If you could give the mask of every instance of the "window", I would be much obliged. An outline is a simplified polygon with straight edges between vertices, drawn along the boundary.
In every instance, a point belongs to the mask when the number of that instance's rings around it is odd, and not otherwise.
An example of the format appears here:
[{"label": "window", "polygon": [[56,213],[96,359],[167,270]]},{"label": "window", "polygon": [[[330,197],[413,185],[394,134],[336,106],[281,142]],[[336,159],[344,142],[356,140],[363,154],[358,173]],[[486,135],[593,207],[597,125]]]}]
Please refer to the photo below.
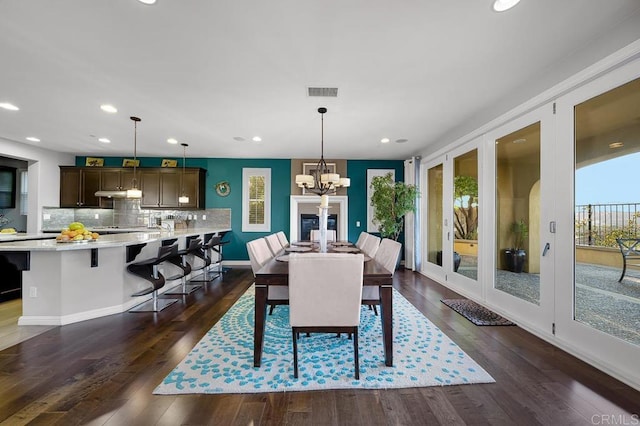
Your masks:
[{"label": "window", "polygon": [[15,180],[16,174],[16,169],[11,167],[0,166],[0,208],[11,208],[11,209],[15,208],[15,202],[16,196],[15,192],[16,184]]},{"label": "window", "polygon": [[20,215],[27,215],[28,211],[28,170],[21,170],[20,173]]},{"label": "window", "polygon": [[271,169],[265,168],[243,168],[243,206],[242,213],[243,217],[242,232],[270,232],[270,210],[271,202],[270,198],[271,192]]}]

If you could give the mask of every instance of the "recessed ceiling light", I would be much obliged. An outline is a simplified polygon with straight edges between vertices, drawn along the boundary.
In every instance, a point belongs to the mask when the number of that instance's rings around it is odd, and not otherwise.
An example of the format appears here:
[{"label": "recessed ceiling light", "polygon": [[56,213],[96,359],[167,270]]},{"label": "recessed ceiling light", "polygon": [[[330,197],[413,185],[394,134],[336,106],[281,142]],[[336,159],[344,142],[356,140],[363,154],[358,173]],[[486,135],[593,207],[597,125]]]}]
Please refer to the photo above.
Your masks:
[{"label": "recessed ceiling light", "polygon": [[383,138],[379,141],[384,144],[391,142],[390,141],[390,139],[388,138]]},{"label": "recessed ceiling light", "polygon": [[117,113],[117,108],[112,105],[108,104],[104,104],[100,106],[101,110],[108,113]]},{"label": "recessed ceiling light", "polygon": [[33,142],[40,142],[41,140],[39,138],[33,137],[26,137],[26,140]]},{"label": "recessed ceiling light", "polygon": [[526,143],[526,139],[522,138],[518,139],[517,139],[512,142],[515,144],[519,144]]},{"label": "recessed ceiling light", "polygon": [[408,139],[397,139],[395,142],[400,144],[408,142]]},{"label": "recessed ceiling light", "polygon": [[0,103],[0,108],[1,108],[12,111],[18,111],[19,109],[18,107],[10,103]]},{"label": "recessed ceiling light", "polygon": [[167,141],[169,144],[178,144],[178,141],[174,138],[171,138],[167,139]]},{"label": "recessed ceiling light", "polygon": [[610,149],[614,149],[623,147],[624,145],[624,143],[620,142],[613,142],[608,145]]},{"label": "recessed ceiling light", "polygon": [[107,138],[99,138],[98,141],[102,143],[110,143],[111,141]]},{"label": "recessed ceiling light", "polygon": [[255,136],[251,139],[255,142],[261,142],[262,140],[262,138],[258,136]]},{"label": "recessed ceiling light", "polygon": [[151,5],[156,3],[156,0],[137,0],[144,4]]},{"label": "recessed ceiling light", "polygon": [[513,7],[518,4],[520,0],[495,0],[494,4],[493,5],[493,10],[497,12],[502,12],[507,10]]},{"label": "recessed ceiling light", "polygon": [[242,142],[246,140],[244,137],[237,136],[232,138],[235,139],[233,140],[240,142]]}]

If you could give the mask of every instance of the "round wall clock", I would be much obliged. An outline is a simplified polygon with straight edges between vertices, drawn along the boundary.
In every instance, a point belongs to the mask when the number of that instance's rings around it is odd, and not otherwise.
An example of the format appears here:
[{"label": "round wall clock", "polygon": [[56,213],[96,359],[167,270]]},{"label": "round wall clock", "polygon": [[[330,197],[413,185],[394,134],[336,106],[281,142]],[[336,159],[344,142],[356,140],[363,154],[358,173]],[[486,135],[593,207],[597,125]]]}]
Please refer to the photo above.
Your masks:
[{"label": "round wall clock", "polygon": [[229,195],[230,191],[230,185],[228,181],[220,181],[222,182],[218,182],[215,186],[216,193],[220,196],[225,197]]}]

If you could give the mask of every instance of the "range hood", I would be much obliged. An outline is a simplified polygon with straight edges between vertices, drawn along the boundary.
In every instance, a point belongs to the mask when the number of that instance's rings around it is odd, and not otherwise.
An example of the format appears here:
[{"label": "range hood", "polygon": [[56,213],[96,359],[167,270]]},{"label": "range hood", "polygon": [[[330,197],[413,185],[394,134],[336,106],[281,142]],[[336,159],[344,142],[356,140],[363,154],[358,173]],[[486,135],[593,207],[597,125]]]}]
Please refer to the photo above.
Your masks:
[{"label": "range hood", "polygon": [[93,194],[97,197],[114,198],[126,198],[127,193],[126,189],[122,191],[98,191]]}]

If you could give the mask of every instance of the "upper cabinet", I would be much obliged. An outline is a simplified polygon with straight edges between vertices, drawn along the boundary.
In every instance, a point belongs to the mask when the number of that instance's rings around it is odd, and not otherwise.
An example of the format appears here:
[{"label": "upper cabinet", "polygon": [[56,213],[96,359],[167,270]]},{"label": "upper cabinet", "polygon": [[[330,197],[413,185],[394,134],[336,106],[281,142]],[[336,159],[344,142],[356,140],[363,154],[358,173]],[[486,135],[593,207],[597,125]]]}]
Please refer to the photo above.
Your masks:
[{"label": "upper cabinet", "polygon": [[60,166],[60,207],[100,207],[100,199],[94,195],[96,191],[100,190],[101,174],[100,170],[86,168],[66,167]]},{"label": "upper cabinet", "polygon": [[[192,209],[205,209],[205,192],[206,170],[197,168],[188,168],[184,170],[179,168],[137,168],[136,177],[138,187],[142,190],[143,196],[140,204],[141,208]],[[95,191],[120,191],[132,188],[133,174],[133,168],[116,168],[72,167],[60,166],[60,207],[90,207],[113,208],[113,199],[102,197],[95,197]],[[189,203],[179,203],[178,198],[184,193],[189,199]]]}]

